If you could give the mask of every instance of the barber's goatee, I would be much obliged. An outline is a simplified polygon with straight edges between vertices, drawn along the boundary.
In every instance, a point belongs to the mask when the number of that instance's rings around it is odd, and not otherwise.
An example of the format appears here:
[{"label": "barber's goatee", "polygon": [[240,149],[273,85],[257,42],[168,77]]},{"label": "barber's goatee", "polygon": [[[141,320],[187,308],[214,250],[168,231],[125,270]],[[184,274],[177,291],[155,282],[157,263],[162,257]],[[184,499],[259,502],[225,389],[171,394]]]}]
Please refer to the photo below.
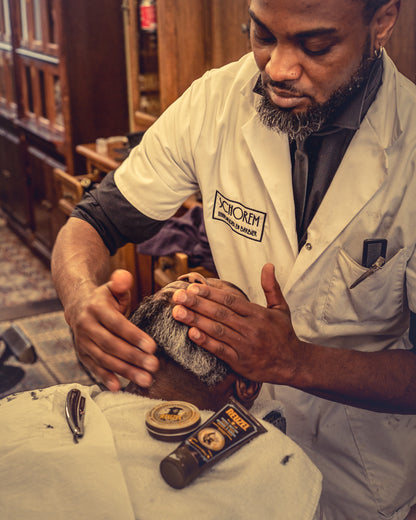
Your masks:
[{"label": "barber's goatee", "polygon": [[311,134],[320,130],[326,120],[325,114],[320,111],[310,109],[302,113],[295,113],[290,109],[286,109],[279,107],[272,102],[267,91],[262,84],[256,90],[261,96],[256,108],[261,121],[265,126],[280,133],[287,134],[290,140],[304,140]]},{"label": "barber's goatee", "polygon": [[273,84],[286,91],[298,93],[289,83],[267,81],[265,86],[260,77],[254,91],[261,96],[256,106],[261,122],[267,127],[280,133],[286,134],[290,140],[304,140],[310,135],[319,131],[339,114],[357,92],[361,89],[368,79],[371,67],[376,59],[367,51],[363,55],[360,65],[356,71],[348,81],[335,90],[327,101],[321,104],[314,102],[303,112],[297,113],[290,109],[281,108],[273,103],[266,87],[268,83]]}]

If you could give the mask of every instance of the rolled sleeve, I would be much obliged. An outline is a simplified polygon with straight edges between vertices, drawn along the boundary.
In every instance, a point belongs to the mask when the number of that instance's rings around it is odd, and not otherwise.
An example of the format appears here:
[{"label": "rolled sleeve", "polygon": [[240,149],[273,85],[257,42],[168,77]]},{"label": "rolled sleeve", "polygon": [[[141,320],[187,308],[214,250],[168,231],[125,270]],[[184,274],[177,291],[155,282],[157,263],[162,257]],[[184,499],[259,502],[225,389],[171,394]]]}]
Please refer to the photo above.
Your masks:
[{"label": "rolled sleeve", "polygon": [[114,172],[110,172],[99,185],[86,194],[80,203],[76,206],[71,215],[72,217],[79,218],[89,223],[99,234],[112,256],[118,249],[129,242],[140,243],[154,236],[163,226],[166,221],[152,219],[141,212],[131,205],[118,189],[114,182]]}]

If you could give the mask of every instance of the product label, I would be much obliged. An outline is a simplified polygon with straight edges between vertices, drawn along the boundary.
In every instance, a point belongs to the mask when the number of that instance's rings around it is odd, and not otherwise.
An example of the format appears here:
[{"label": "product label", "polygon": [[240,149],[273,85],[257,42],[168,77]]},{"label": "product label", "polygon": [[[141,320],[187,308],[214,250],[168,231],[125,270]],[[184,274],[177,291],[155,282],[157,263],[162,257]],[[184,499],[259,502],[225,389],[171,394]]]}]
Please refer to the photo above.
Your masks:
[{"label": "product label", "polygon": [[239,202],[231,200],[224,196],[218,191],[216,191],[213,213],[213,219],[225,222],[233,231],[242,236],[261,243],[263,235],[266,217],[266,213],[246,206]]},{"label": "product label", "polygon": [[260,423],[244,408],[235,401],[231,401],[203,425],[193,434],[184,441],[185,445],[192,446],[196,451],[199,464],[201,466],[212,459],[217,456],[226,456],[252,438],[257,435],[266,431]]},{"label": "product label", "polygon": [[140,7],[140,19],[141,29],[145,31],[156,31],[157,27],[156,11],[156,7],[153,3],[144,2]]}]

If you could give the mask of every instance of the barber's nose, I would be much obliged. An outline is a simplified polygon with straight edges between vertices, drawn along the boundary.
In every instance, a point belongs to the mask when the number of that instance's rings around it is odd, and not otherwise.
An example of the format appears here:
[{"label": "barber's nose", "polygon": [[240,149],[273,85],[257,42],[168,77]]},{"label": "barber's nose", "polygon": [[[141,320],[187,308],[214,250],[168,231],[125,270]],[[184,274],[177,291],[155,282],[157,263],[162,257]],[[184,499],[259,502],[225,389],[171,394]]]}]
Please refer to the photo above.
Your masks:
[{"label": "barber's nose", "polygon": [[180,280],[185,281],[189,283],[198,283],[206,285],[208,285],[207,282],[206,278],[201,274],[197,272],[191,272],[180,276],[176,279]]},{"label": "barber's nose", "polygon": [[298,80],[302,73],[302,66],[299,61],[299,57],[297,51],[292,46],[278,43],[273,48],[270,54],[269,60],[266,65],[265,71],[272,80],[280,82]]}]

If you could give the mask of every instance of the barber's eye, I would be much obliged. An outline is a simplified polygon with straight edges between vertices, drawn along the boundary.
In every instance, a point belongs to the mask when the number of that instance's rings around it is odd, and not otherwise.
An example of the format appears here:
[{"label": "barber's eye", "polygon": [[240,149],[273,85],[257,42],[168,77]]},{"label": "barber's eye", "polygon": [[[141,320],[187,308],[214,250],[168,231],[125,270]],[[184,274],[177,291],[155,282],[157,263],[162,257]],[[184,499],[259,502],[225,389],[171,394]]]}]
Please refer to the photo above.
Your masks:
[{"label": "barber's eye", "polygon": [[307,47],[303,47],[304,52],[309,55],[312,56],[321,56],[326,54],[330,52],[331,47],[326,47],[322,49],[316,50],[308,49]]},{"label": "barber's eye", "polygon": [[275,42],[275,37],[269,31],[264,28],[253,23],[252,27],[251,25],[251,30],[255,40],[261,44],[268,45],[266,44],[271,44]]},{"label": "barber's eye", "polygon": [[330,52],[334,44],[327,41],[300,41],[300,45],[304,53],[310,56],[321,56],[326,54]]},{"label": "barber's eye", "polygon": [[270,35],[271,36],[264,36],[264,37],[255,34],[255,40],[261,44],[267,45],[275,43],[275,39],[274,36]]}]

